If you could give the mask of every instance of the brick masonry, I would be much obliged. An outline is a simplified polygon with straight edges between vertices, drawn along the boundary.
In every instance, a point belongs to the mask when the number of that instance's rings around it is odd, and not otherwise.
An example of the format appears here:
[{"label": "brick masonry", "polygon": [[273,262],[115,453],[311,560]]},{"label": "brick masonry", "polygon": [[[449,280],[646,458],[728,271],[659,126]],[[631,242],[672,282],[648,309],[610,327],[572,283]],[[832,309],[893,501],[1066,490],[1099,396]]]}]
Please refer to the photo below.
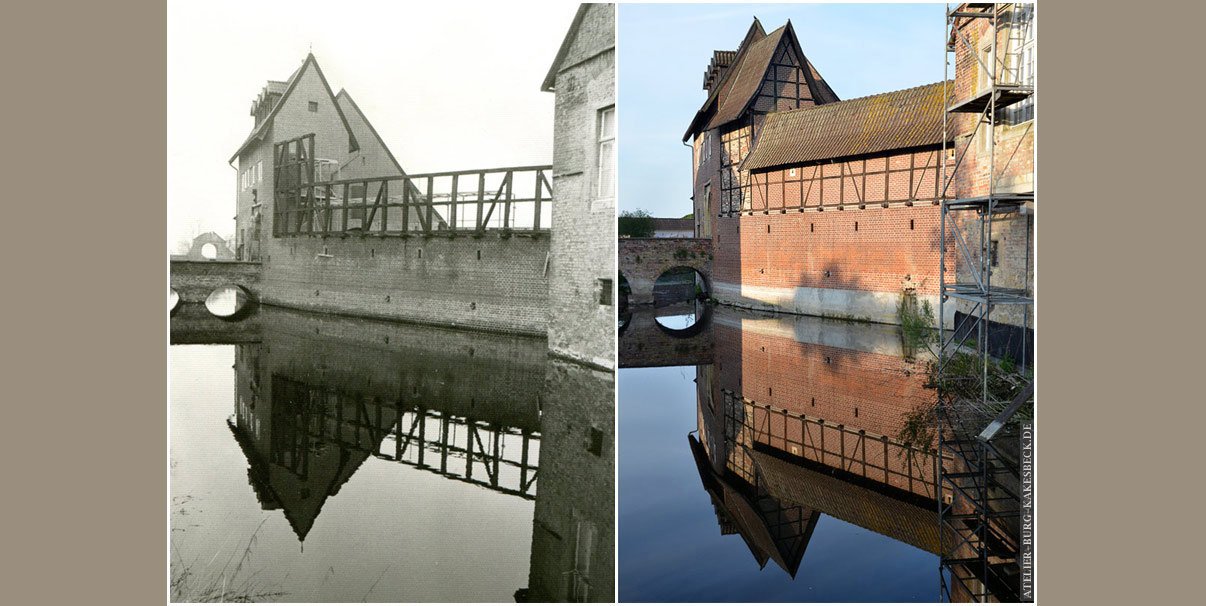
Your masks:
[{"label": "brick masonry", "polygon": [[178,293],[183,303],[203,303],[216,288],[228,285],[242,286],[254,299],[258,298],[261,290],[261,263],[227,261],[200,261],[170,260],[170,287]]},{"label": "brick masonry", "polygon": [[[954,174],[953,197],[962,198],[987,195],[989,191],[989,167],[994,166],[995,192],[1034,192],[1034,150],[1037,122],[1033,119],[1017,123],[1000,119],[991,131],[995,141],[994,157],[990,158],[988,140],[989,132],[986,124],[975,129],[978,116],[974,114],[952,114],[955,152],[963,158]],[[992,269],[992,285],[1010,288],[1022,288],[1034,285],[1034,206],[1029,206],[1026,213],[995,218],[989,242],[996,241],[998,263]],[[955,99],[959,101],[971,98],[984,84],[983,68],[968,45],[957,38],[953,63],[955,74]],[[960,19],[959,33],[980,53],[990,42],[991,19]],[[1034,329],[1034,313],[1027,313],[1026,306],[1004,305],[995,308],[989,317],[990,321]],[[961,216],[956,218],[970,246],[980,241],[979,221],[971,216]],[[958,282],[971,282],[973,278],[967,262],[960,257],[957,264]],[[1008,44],[1009,27],[1001,27],[997,37],[998,53]],[[968,313],[972,304],[960,301],[956,305],[959,312]],[[1011,8],[1000,16],[1002,23],[1009,23]]]},{"label": "brick masonry", "polygon": [[414,237],[408,238],[378,237],[291,237],[272,239],[271,254],[265,257],[262,298],[265,303],[301,309],[355,315],[444,326],[543,336],[547,328],[548,282],[543,270],[549,249],[548,238],[506,237],[490,235],[479,238]]},{"label": "brick masonry", "polygon": [[713,240],[700,238],[621,238],[619,242],[619,271],[628,281],[631,291],[629,303],[633,305],[653,304],[653,289],[656,281],[664,272],[677,267],[689,267],[696,270],[703,276],[706,286],[705,290],[711,293],[713,280]]},{"label": "brick masonry", "polygon": [[680,366],[688,366],[713,363],[713,337],[710,313],[698,319],[699,324],[683,334],[673,334],[657,324],[654,311],[642,309],[629,314],[627,322],[619,331],[618,361],[621,368]]},{"label": "brick masonry", "polygon": [[[831,209],[745,214],[716,218],[714,276],[716,297],[719,301],[752,308],[898,324],[897,304],[905,291],[929,301],[937,314],[938,304],[941,210],[930,201],[919,201],[910,206],[901,205],[884,208],[877,204]],[[947,238],[948,255],[953,251],[953,242]],[[948,267],[948,279],[954,278]]]},{"label": "brick masonry", "polygon": [[605,110],[615,110],[615,69],[614,4],[583,4],[580,23],[568,33],[564,57],[559,57],[552,89],[556,96],[554,136],[552,245],[550,250],[548,302],[549,312],[548,337],[550,349],[556,354],[604,368],[614,368],[616,296],[615,197],[600,197],[599,170],[599,140],[602,115]]}]

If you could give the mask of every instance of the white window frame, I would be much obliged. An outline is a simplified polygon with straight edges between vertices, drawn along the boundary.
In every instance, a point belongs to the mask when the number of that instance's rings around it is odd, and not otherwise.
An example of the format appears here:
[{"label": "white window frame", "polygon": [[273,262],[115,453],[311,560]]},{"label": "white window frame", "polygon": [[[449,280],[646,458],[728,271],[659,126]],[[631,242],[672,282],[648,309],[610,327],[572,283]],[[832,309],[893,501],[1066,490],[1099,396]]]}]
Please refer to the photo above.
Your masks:
[{"label": "white window frame", "polygon": [[[613,104],[596,110],[596,143],[595,147],[596,153],[595,171],[596,181],[594,189],[596,204],[592,204],[592,209],[597,208],[612,207],[617,194],[616,190],[618,185],[616,177],[618,165],[618,150],[616,146],[618,130],[616,106]],[[610,156],[610,179],[605,178],[605,166]],[[603,131],[609,116],[612,129],[610,133]],[[609,154],[604,150],[608,148],[611,150]]]},{"label": "white window frame", "polygon": [[[1035,82],[1034,71],[1035,58],[1034,7],[1030,5],[1023,7],[1016,4],[1011,9],[1011,28],[1023,28],[1022,43],[1021,48],[1016,52],[1012,49],[1008,49],[1011,59],[1015,60],[1020,64],[1009,66],[1017,75],[1017,84],[1033,86]],[[1033,95],[1005,109],[1003,123],[1014,126],[1026,123],[1034,119],[1034,99]]]}]

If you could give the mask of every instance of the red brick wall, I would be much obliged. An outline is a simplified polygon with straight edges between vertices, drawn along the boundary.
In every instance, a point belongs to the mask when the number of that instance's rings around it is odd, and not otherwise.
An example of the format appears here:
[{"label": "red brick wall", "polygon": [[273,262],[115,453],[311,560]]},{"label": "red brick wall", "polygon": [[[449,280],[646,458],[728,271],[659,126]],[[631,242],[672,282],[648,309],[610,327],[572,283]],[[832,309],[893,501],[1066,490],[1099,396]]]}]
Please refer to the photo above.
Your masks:
[{"label": "red brick wall", "polygon": [[[714,248],[713,279],[717,282],[765,287],[808,287],[900,293],[905,286],[915,288],[918,294],[937,294],[938,287],[940,208],[927,201],[913,205],[885,208],[873,204],[860,211],[856,206],[837,210],[757,214],[718,218]],[[948,267],[948,279],[953,277],[952,267]],[[948,237],[948,253],[954,250]]]},{"label": "red brick wall", "polygon": [[[802,342],[790,338],[716,323],[714,352],[716,380],[712,397],[722,403],[724,389],[745,400],[746,424],[754,427],[753,439],[785,451],[846,470],[933,498],[933,460],[920,455],[910,464],[897,440],[909,412],[933,400],[934,393],[924,387],[924,365],[896,356]],[[813,432],[805,440],[799,423],[784,422],[778,413],[767,414],[762,405],[825,421],[825,455],[806,447],[802,452],[791,452],[791,443],[819,444],[819,426],[809,426]],[[860,430],[868,435],[860,443],[857,436]],[[842,452],[844,442],[846,459],[832,454]],[[891,474],[883,474],[885,459]]]}]

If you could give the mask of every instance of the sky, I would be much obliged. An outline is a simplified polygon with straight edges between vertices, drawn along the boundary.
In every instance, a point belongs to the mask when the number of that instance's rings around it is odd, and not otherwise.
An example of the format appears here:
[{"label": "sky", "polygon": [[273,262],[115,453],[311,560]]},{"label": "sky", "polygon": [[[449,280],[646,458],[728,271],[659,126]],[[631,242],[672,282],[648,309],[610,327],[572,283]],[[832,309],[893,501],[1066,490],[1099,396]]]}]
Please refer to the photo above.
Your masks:
[{"label": "sky", "polygon": [[943,79],[944,4],[845,4],[619,4],[618,18],[619,211],[643,209],[658,217],[681,217],[691,212],[691,150],[682,143],[683,134],[707,96],[702,88],[703,74],[715,50],[736,50],[756,15],[768,34],[790,19],[806,56],[842,100],[938,82]]},{"label": "sky", "polygon": [[268,80],[286,80],[312,51],[334,92],[346,88],[408,173],[551,164],[554,95],[539,89],[578,8],[574,2],[426,2],[352,1],[338,2],[287,1],[254,2],[169,0],[167,28],[167,244],[170,250],[199,233],[233,234],[237,174],[227,161],[255,126],[249,107]]}]

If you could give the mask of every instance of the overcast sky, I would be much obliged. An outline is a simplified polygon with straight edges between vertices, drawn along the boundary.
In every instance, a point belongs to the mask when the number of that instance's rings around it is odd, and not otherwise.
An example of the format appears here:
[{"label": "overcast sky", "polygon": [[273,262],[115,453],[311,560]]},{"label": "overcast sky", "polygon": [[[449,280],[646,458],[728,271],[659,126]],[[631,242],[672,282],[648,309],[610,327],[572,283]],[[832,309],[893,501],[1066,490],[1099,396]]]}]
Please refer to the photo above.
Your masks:
[{"label": "overcast sky", "polygon": [[619,196],[619,210],[647,209],[657,217],[680,217],[691,212],[691,151],[680,140],[707,95],[702,88],[703,74],[715,50],[736,50],[756,15],[768,34],[790,19],[805,54],[842,100],[942,81],[943,73],[944,4],[689,4],[667,5],[620,4],[618,17]]},{"label": "overcast sky", "polygon": [[503,3],[352,1],[333,2],[289,1],[254,2],[169,0],[167,29],[168,177],[168,245],[205,230],[232,235],[237,175],[227,161],[255,125],[249,106],[268,80],[286,80],[312,50],[334,93],[346,87],[406,171],[413,173],[552,163],[553,94],[538,90],[578,7],[574,2]]}]

